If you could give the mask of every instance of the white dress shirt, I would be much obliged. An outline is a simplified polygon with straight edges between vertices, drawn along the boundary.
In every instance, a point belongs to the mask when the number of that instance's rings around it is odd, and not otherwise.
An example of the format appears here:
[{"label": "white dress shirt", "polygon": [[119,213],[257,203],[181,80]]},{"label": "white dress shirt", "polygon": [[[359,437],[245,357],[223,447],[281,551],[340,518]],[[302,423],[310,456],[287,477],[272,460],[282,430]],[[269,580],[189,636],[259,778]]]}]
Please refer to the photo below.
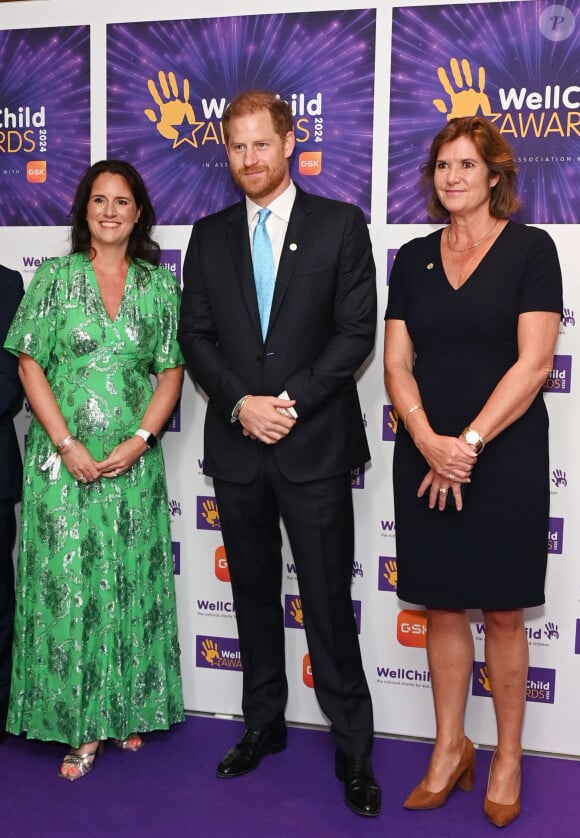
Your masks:
[{"label": "white dress shirt", "polygon": [[[283,245],[296,194],[296,188],[292,180],[287,189],[266,207],[272,212],[266,220],[266,228],[271,240],[275,271],[277,275]],[[259,206],[246,196],[246,204],[250,242],[250,247],[253,247],[253,233],[258,221],[258,213],[263,207]]]}]

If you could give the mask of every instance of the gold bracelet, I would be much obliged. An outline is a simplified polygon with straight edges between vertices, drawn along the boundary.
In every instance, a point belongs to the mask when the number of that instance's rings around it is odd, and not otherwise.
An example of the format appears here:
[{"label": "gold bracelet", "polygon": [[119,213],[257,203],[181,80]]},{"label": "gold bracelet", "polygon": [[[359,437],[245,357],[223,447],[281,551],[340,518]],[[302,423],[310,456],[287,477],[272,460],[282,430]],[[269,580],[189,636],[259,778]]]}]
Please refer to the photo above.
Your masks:
[{"label": "gold bracelet", "polygon": [[64,449],[72,444],[76,439],[73,435],[69,435],[64,439],[56,445],[56,452],[60,454]]},{"label": "gold bracelet", "polygon": [[404,416],[403,423],[406,431],[407,429],[407,421],[411,414],[415,412],[420,410],[424,412],[423,405],[417,404],[411,407]]}]

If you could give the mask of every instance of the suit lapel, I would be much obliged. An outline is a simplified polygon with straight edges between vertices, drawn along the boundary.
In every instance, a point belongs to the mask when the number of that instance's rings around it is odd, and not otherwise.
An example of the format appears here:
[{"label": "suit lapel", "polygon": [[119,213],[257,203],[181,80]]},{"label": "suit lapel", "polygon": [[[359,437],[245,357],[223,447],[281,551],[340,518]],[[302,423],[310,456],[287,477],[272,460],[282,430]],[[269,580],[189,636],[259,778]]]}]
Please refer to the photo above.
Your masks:
[{"label": "suit lapel", "polygon": [[250,248],[245,199],[242,202],[234,206],[228,220],[226,234],[232,257],[232,261],[237,272],[240,285],[251,322],[258,338],[262,341],[260,321]]},{"label": "suit lapel", "polygon": [[296,197],[290,218],[282,250],[277,274],[270,318],[269,332],[272,327],[298,263],[306,236],[310,221],[310,210],[305,193],[297,187]]}]

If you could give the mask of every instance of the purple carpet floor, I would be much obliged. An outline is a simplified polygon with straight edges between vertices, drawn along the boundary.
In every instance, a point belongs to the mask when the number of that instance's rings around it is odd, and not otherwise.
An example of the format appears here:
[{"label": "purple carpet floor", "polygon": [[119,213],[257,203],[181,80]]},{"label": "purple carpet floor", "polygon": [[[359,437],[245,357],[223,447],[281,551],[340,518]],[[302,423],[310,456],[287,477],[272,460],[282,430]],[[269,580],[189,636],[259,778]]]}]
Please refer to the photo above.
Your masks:
[{"label": "purple carpet floor", "polygon": [[[9,736],[0,747],[1,807],[0,838],[138,838],[212,838],[219,835],[240,838],[375,838],[381,836],[392,838],[483,838],[500,832],[485,820],[482,805],[490,759],[489,750],[478,750],[475,789],[470,793],[454,790],[443,808],[427,812],[407,812],[401,803],[422,775],[430,752],[430,744],[378,737],[373,754],[373,766],[383,789],[383,811],[378,818],[360,818],[345,807],[340,784],[333,776],[333,749],[327,731],[290,728],[287,751],[265,758],[256,772],[234,780],[218,780],[213,773],[220,758],[244,731],[241,722],[190,716],[184,724],[148,736],[146,746],[138,753],[123,752],[108,745],[90,775],[73,784],[57,778],[57,769],[65,748],[53,743],[42,743]],[[580,761],[525,755],[523,765],[522,815],[503,832],[510,838],[576,838],[580,837]]]}]

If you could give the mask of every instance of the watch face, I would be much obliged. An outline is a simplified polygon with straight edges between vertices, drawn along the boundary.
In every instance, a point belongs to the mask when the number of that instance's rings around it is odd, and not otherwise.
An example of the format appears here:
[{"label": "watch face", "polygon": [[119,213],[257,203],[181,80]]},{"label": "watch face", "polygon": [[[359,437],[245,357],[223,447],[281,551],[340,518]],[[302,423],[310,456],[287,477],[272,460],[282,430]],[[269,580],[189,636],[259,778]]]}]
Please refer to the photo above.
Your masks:
[{"label": "watch face", "polygon": [[472,445],[477,445],[480,441],[480,437],[478,433],[474,430],[470,430],[465,434],[465,438],[468,443]]},{"label": "watch face", "polygon": [[147,446],[150,448],[154,448],[157,442],[156,438],[153,434],[149,434],[148,438],[146,441]]}]

